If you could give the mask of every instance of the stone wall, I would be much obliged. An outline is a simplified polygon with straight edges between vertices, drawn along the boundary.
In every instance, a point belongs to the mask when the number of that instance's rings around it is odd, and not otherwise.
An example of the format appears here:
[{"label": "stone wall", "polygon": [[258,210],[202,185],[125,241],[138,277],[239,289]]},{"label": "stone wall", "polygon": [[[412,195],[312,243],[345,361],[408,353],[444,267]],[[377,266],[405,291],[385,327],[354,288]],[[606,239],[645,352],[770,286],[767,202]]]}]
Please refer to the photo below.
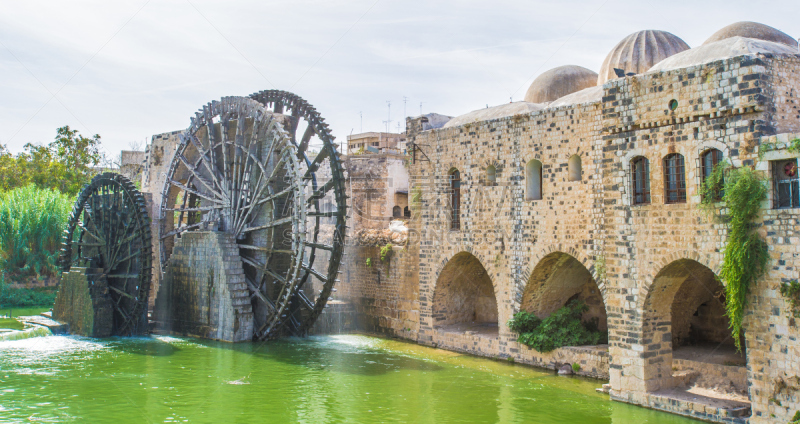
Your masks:
[{"label": "stone wall", "polygon": [[129,151],[123,150],[120,154],[120,173],[132,181],[141,181],[145,167],[146,157],[147,153],[143,151]]},{"label": "stone wall", "polygon": [[151,233],[154,239],[153,252],[153,269],[151,287],[150,303],[151,309],[154,305],[155,297],[158,292],[162,275],[160,248],[158,236],[160,232],[159,225],[161,202],[166,175],[175,153],[179,144],[179,135],[184,131],[173,131],[152,136],[151,143],[147,146],[145,154],[144,169],[141,174],[142,181],[141,186],[141,192],[145,195],[151,220]]},{"label": "stone wall", "polygon": [[62,273],[58,292],[53,309],[53,319],[68,324],[70,333],[88,337],[108,337],[112,335],[114,318],[114,311],[106,279],[99,274],[103,270],[73,267],[70,271]]},{"label": "stone wall", "polygon": [[236,242],[230,234],[219,232],[206,232],[196,231],[184,233],[175,245],[156,301],[154,313],[159,331],[231,342],[250,341],[253,336],[253,311]]},{"label": "stone wall", "polygon": [[[386,228],[393,217],[393,206],[400,206],[401,210],[407,206],[408,178],[408,172],[404,164],[405,160],[403,156],[388,154],[376,154],[366,153],[359,155],[350,155],[345,157],[344,164],[347,171],[348,194],[352,197],[349,204],[353,227],[359,229],[377,229]],[[405,197],[397,193],[398,191],[405,193]]]},{"label": "stone wall", "polygon": [[[757,55],[739,57],[686,68],[608,81],[601,101],[427,131],[421,122],[409,121],[409,142],[419,145],[411,169],[411,197],[419,190],[419,212],[411,221],[411,249],[418,248],[418,281],[377,282],[373,271],[353,271],[346,282],[359,281],[352,295],[376,300],[394,296],[398,287],[418,287],[418,309],[361,309],[381,331],[437,347],[552,367],[558,363],[593,362],[596,376],[609,375],[614,399],[718,421],[730,420],[744,412],[717,406],[694,406],[659,393],[677,387],[676,370],[686,365],[672,358],[673,348],[705,342],[727,347],[733,342],[721,313],[725,300],[718,282],[726,229],[699,210],[700,154],[713,147],[736,166],[753,166],[768,171],[768,161],[793,156],[785,146],[800,124],[797,108],[798,57]],[[773,210],[770,201],[765,202],[761,234],[767,238],[773,260],[768,275],[751,289],[745,327],[748,392],[753,411],[752,421],[790,418],[800,406],[794,386],[798,386],[798,331],[778,290],[779,283],[795,277],[798,264],[798,209]],[[579,293],[596,306],[600,300],[609,331],[609,347],[565,348],[544,355],[519,345],[505,323],[521,308],[545,316]],[[436,294],[450,280],[448,263],[471,255],[484,269],[492,287],[497,309],[496,335],[466,328],[455,332],[436,323],[456,318],[439,316],[453,298]],[[686,202],[666,203],[664,157],[676,152],[684,157]],[[631,161],[639,155],[649,160],[650,202],[646,204],[632,204]],[[450,172],[456,168],[461,174],[460,229],[450,231]],[[528,161],[541,162],[542,200],[527,200]],[[418,331],[392,332],[394,321],[384,318],[400,312],[419,315]],[[570,156],[581,158],[581,178],[573,182],[567,169]],[[759,144],[779,144],[759,161]],[[496,183],[488,183],[485,170],[492,165],[496,170]],[[345,270],[364,259],[349,257]]]},{"label": "stone wall", "polygon": [[[405,248],[401,246],[394,247],[388,261],[380,262],[379,247],[351,245],[347,246],[341,269],[343,273],[341,277],[342,282],[336,286],[338,291],[335,297],[351,304],[357,313],[356,330],[393,337],[408,338],[414,340],[419,327],[419,296],[417,282],[418,248],[413,244]],[[366,266],[366,258],[371,260],[372,266]]]}]

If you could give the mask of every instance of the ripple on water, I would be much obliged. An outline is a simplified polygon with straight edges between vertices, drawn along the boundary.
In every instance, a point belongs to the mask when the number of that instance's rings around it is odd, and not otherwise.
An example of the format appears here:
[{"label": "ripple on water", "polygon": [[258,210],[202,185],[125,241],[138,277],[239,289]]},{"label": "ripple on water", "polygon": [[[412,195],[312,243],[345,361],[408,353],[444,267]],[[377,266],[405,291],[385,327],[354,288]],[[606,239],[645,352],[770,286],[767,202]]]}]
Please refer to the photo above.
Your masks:
[{"label": "ripple on water", "polygon": [[128,339],[116,338],[95,340],[78,337],[55,336],[0,343],[0,388],[0,422],[107,422],[113,419],[116,424],[150,422],[355,422],[362,423],[411,422],[443,424],[472,422],[541,423],[579,422],[584,423],[687,423],[671,416],[611,402],[593,392],[600,382],[565,378],[527,368],[401,342],[362,336],[335,335],[267,342],[234,344],[161,336]]}]

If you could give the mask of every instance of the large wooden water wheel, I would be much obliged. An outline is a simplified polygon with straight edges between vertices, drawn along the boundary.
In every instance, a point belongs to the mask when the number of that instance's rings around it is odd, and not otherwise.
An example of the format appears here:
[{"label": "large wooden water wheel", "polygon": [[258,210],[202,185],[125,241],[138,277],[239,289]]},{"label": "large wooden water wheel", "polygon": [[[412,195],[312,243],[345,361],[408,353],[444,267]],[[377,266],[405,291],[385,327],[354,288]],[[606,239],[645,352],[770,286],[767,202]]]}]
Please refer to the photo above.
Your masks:
[{"label": "large wooden water wheel", "polygon": [[74,267],[84,267],[97,274],[93,278],[101,278],[106,281],[113,308],[113,321],[111,335],[145,335],[148,331],[146,315],[151,276],[152,243],[150,229],[150,222],[144,198],[131,181],[119,174],[104,173],[94,177],[78,196],[66,229],[60,260],[62,270],[67,272]]},{"label": "large wooden water wheel", "polygon": [[[344,185],[329,184],[323,187],[316,184],[315,172],[325,160],[306,161],[301,144],[295,143],[296,118],[266,109],[264,104],[247,97],[229,97],[208,104],[193,118],[191,126],[181,137],[181,141],[167,175],[162,195],[160,237],[162,264],[169,267],[169,258],[176,238],[188,231],[207,230],[228,232],[235,238],[253,303],[255,339],[263,340],[287,333],[303,335],[324,307],[335,278],[328,279],[330,260],[322,270],[314,266],[316,248],[337,252],[334,278],[341,255],[341,243],[320,244],[318,218],[333,217],[332,213],[323,211],[319,203],[335,187]],[[312,298],[303,293],[312,286],[308,282],[310,275],[325,281],[328,287]]]},{"label": "large wooden water wheel", "polygon": [[305,246],[305,264],[298,290],[294,295],[291,326],[294,333],[303,334],[310,328],[323,311],[335,290],[334,285],[338,281],[339,269],[344,250],[344,241],[346,233],[346,201],[344,169],[333,137],[327,124],[315,108],[304,99],[292,93],[278,90],[266,90],[250,95],[273,113],[285,116],[288,124],[287,130],[299,157],[304,186],[309,195],[306,200],[308,222]]}]

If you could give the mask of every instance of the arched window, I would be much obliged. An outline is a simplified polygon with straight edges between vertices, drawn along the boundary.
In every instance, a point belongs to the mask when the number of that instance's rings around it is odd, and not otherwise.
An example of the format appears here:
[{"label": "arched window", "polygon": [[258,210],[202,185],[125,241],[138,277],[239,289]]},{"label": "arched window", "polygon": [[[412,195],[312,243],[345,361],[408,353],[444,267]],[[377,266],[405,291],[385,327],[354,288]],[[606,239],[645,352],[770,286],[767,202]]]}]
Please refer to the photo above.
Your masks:
[{"label": "arched window", "polygon": [[579,155],[574,155],[569,158],[568,165],[568,181],[580,181],[582,176],[581,159]]},{"label": "arched window", "polygon": [[631,162],[632,199],[633,205],[646,204],[650,204],[650,198],[649,166],[649,162],[647,158],[641,156],[634,158]]},{"label": "arched window", "polygon": [[542,199],[542,163],[537,160],[532,160],[526,164],[526,200],[538,200]]},{"label": "arched window", "polygon": [[460,230],[460,184],[461,186],[460,174],[457,169],[453,169],[449,174],[450,182],[450,195],[451,211],[450,230]]},{"label": "arched window", "polygon": [[488,185],[492,186],[496,184],[496,169],[494,165],[491,165],[486,168],[486,179],[487,185]]},{"label": "arched window", "polygon": [[404,217],[409,218],[411,216],[409,207],[406,206],[404,209]]},{"label": "arched window", "polygon": [[[704,184],[713,171],[714,167],[721,163],[723,155],[720,150],[711,148],[703,152],[700,157],[702,182]],[[716,201],[720,201],[724,194],[721,186],[719,187],[715,187],[712,200]]]},{"label": "arched window", "polygon": [[685,170],[683,155],[676,153],[667,155],[664,159],[664,175],[665,197],[665,203],[686,203],[686,197]]},{"label": "arched window", "polygon": [[394,206],[393,209],[392,216],[396,218],[398,218],[402,216],[402,210],[400,206]]}]

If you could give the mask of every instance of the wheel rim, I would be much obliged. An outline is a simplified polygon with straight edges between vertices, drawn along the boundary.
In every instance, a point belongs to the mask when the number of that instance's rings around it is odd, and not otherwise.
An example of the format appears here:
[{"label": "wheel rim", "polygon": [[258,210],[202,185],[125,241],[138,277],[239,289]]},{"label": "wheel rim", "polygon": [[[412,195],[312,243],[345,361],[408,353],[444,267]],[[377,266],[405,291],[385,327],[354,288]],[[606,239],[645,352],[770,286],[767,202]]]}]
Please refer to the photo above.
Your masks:
[{"label": "wheel rim", "polygon": [[295,94],[278,90],[266,90],[250,95],[273,113],[285,115],[289,123],[287,130],[292,142],[296,146],[307,195],[308,223],[306,227],[305,259],[300,276],[299,288],[293,296],[293,301],[289,313],[290,318],[288,325],[293,334],[303,335],[308,331],[327,305],[340,273],[339,268],[343,254],[346,229],[346,200],[344,171],[334,138],[324,120],[312,105]]},{"label": "wheel rim", "polygon": [[176,238],[187,231],[206,230],[222,231],[231,234],[237,242],[247,284],[254,302],[255,338],[262,339],[276,337],[284,325],[290,302],[300,280],[298,276],[303,263],[306,219],[305,196],[295,147],[283,128],[282,117],[271,114],[259,103],[245,97],[227,97],[207,104],[193,119],[191,126],[183,135],[168,173],[162,197],[160,235],[162,262],[166,267]]},{"label": "wheel rim", "polygon": [[147,333],[146,313],[150,286],[152,250],[149,218],[144,198],[131,181],[119,174],[105,173],[94,177],[79,195],[70,217],[64,239],[60,260],[62,270],[66,272],[75,267],[89,268],[107,281],[111,300],[114,309],[112,335],[134,335]]}]

